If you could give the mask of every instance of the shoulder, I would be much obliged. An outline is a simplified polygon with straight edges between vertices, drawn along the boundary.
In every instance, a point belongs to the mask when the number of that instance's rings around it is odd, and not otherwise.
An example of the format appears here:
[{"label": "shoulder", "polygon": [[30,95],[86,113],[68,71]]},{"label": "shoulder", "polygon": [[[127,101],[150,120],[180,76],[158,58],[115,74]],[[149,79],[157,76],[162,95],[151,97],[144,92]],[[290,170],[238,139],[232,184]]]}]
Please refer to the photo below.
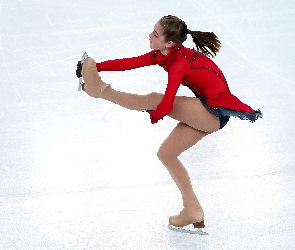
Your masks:
[{"label": "shoulder", "polygon": [[150,51],[137,57],[138,60],[145,62],[150,65],[155,64],[157,64],[157,51],[155,50],[151,50],[153,51]]},{"label": "shoulder", "polygon": [[194,49],[189,48],[185,47],[182,45],[181,45],[178,50],[179,51],[179,55],[186,59],[189,62],[187,63],[191,63],[198,58],[203,56],[203,54],[199,52]]},{"label": "shoulder", "polygon": [[155,59],[157,55],[158,52],[156,50],[152,50],[152,51],[147,52],[139,56],[139,57],[143,57]]},{"label": "shoulder", "polygon": [[171,60],[173,64],[178,66],[179,67],[185,67],[190,63],[189,60],[189,58],[192,56],[189,56],[186,50],[188,48],[186,48],[181,45],[182,46],[177,46],[173,52],[171,54]]}]

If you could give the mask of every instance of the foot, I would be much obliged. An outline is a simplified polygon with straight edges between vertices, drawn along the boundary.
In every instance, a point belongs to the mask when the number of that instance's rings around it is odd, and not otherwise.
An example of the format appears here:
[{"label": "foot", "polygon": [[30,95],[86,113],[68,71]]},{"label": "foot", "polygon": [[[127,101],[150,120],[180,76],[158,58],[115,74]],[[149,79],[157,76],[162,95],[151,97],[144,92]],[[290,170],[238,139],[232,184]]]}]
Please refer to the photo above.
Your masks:
[{"label": "foot", "polygon": [[204,213],[201,207],[196,208],[194,207],[192,208],[184,208],[178,215],[170,216],[169,219],[169,224],[176,227],[182,227],[192,224],[204,221]]},{"label": "foot", "polygon": [[93,58],[88,57],[84,62],[82,69],[82,74],[84,81],[83,89],[89,96],[97,98],[101,98],[103,92],[105,88],[109,86],[109,85],[102,81],[97,71],[96,64]]}]

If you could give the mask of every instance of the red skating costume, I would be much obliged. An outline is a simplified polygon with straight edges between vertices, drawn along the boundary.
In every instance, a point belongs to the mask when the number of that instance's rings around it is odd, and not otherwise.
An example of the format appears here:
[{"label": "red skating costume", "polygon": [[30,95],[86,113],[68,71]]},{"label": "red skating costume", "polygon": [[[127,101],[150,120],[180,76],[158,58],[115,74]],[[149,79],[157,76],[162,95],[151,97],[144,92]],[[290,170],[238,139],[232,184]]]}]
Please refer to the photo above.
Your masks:
[{"label": "red skating costume", "polygon": [[209,111],[217,116],[235,116],[241,119],[247,119],[253,122],[263,114],[259,111],[255,111],[249,106],[243,103],[235,96],[230,91],[227,82],[221,71],[215,63],[206,56],[196,51],[180,45],[172,48],[165,57],[160,51],[154,50],[138,57],[110,60],[96,64],[98,71],[121,71],[133,69],[145,66],[158,65],[164,68],[168,73],[168,84],[163,98],[156,110],[150,112],[153,123],[161,119],[172,111],[175,96],[181,83],[190,88],[196,96],[201,100],[203,104]]}]

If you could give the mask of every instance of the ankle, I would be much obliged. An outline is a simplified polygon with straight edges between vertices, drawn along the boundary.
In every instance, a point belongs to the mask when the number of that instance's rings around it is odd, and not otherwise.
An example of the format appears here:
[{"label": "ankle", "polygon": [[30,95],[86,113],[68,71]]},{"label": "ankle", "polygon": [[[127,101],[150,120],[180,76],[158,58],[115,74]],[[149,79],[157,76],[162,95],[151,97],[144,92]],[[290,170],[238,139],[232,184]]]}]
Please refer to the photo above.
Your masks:
[{"label": "ankle", "polygon": [[107,99],[106,96],[107,91],[111,90],[111,85],[109,84],[107,84],[103,82],[104,84],[100,90],[100,93],[98,97],[103,99]]},{"label": "ankle", "polygon": [[196,210],[202,210],[202,206],[201,205],[196,197],[189,199],[183,199],[183,207],[186,208],[186,207],[189,208],[194,208]]},{"label": "ankle", "polygon": [[204,212],[202,208],[203,207],[197,206],[184,206],[182,211],[181,212],[185,214],[204,214]]}]

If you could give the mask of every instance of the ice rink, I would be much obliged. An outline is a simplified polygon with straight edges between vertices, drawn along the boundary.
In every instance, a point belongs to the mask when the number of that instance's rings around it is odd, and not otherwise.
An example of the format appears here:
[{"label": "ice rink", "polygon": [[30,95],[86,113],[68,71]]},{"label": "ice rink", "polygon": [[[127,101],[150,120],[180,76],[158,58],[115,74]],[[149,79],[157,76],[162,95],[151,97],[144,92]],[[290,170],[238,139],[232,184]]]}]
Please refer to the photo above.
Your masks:
[{"label": "ice rink", "polygon": [[[170,1],[58,0],[45,1],[29,0],[0,0],[0,66],[1,78],[0,87],[0,250],[82,249],[205,250],[276,249],[285,250],[295,249],[295,117],[295,25],[295,0],[270,1],[260,0],[228,0],[220,1],[206,0]],[[214,60],[225,74],[232,92],[255,109],[260,108],[265,116],[253,124],[233,117],[224,129],[205,138],[182,155],[181,159],[189,171],[193,185],[205,211],[206,236],[183,234],[167,229],[168,217],[182,210],[182,199],[168,172],[155,155],[160,145],[177,123],[168,117],[152,126],[147,113],[126,110],[103,100],[91,98],[82,92],[77,92],[78,80],[75,75],[76,65],[85,50],[97,61],[118,58],[136,56],[150,51],[148,35],[161,17],[169,14],[176,15],[185,21],[191,30],[215,31],[224,46]],[[101,74],[102,78],[118,90],[137,93],[164,92],[167,81],[167,73],[158,65],[124,72],[105,72]],[[193,95],[184,87],[180,87],[178,94]],[[194,47],[190,36],[184,45]]]}]

